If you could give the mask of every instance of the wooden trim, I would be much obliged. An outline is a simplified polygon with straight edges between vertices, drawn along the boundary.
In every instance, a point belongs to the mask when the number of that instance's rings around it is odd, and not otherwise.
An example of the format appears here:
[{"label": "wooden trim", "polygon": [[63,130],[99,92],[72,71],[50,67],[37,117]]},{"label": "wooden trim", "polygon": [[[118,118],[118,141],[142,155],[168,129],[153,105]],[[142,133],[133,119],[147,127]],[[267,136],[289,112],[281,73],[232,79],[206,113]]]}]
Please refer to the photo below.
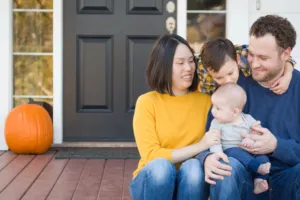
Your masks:
[{"label": "wooden trim", "polygon": [[64,142],[60,144],[54,144],[50,147],[53,149],[67,147],[116,147],[114,148],[121,147],[137,147],[135,142]]}]

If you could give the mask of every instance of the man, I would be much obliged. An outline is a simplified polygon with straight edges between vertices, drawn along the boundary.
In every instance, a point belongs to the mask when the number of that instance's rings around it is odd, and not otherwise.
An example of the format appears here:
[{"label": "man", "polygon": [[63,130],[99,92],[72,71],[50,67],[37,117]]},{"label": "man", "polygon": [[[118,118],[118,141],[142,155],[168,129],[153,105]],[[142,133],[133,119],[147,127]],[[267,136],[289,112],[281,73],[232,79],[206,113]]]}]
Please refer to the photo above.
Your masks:
[{"label": "man", "polygon": [[[205,181],[211,184],[210,196],[211,200],[220,199],[268,199],[268,194],[270,199],[300,199],[300,104],[300,72],[296,70],[293,71],[292,78],[289,87],[285,93],[281,95],[274,94],[269,88],[281,77],[284,72],[284,65],[289,58],[291,51],[295,45],[296,37],[296,33],[290,22],[280,16],[269,15],[260,18],[253,24],[250,30],[249,52],[248,61],[252,70],[252,79],[239,76],[238,84],[242,86],[247,93],[247,102],[244,112],[250,114],[256,119],[261,121],[264,128],[258,128],[254,130],[260,135],[254,135],[244,134],[243,137],[247,137],[255,141],[254,145],[250,148],[239,146],[252,154],[267,154],[271,162],[271,172],[269,182],[270,192],[258,196],[254,196],[253,191],[252,177],[250,173],[246,171],[245,167],[235,159],[229,158],[229,166],[220,160],[228,161],[227,155],[220,153],[211,154],[208,152],[204,152],[197,157],[204,163]],[[207,124],[210,124],[212,118],[210,114]]]}]

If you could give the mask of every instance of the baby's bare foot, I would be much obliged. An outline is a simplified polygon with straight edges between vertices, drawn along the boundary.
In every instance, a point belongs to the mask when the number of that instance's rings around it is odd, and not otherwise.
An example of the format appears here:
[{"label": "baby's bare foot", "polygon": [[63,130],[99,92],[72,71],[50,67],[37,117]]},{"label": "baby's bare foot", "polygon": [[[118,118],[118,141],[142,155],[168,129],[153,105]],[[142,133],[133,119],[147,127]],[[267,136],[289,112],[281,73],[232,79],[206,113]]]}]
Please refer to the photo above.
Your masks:
[{"label": "baby's bare foot", "polygon": [[257,179],[254,179],[254,194],[259,194],[264,192],[268,190],[268,182],[265,180],[259,178],[255,178]]},{"label": "baby's bare foot", "polygon": [[259,173],[262,175],[264,175],[270,173],[270,169],[271,165],[270,162],[266,162],[268,163],[262,164],[260,165],[257,171]]}]

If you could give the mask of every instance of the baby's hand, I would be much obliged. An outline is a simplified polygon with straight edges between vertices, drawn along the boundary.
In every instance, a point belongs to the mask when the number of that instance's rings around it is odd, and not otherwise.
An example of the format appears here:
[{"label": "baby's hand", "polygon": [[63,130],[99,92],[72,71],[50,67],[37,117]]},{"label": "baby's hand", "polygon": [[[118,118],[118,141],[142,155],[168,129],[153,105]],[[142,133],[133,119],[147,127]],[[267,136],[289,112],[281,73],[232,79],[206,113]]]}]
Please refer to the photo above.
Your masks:
[{"label": "baby's hand", "polygon": [[285,74],[272,84],[271,88],[269,89],[271,90],[275,93],[279,95],[280,95],[287,91],[288,88],[292,77],[291,75]]},{"label": "baby's hand", "polygon": [[205,134],[201,140],[202,143],[203,141],[203,143],[207,148],[207,149],[214,145],[219,144],[220,144],[221,139],[221,135],[219,130],[213,129],[212,129],[205,133]]},{"label": "baby's hand", "polygon": [[247,138],[244,138],[242,141],[241,145],[248,148],[252,148],[254,144],[255,141],[251,139]]}]

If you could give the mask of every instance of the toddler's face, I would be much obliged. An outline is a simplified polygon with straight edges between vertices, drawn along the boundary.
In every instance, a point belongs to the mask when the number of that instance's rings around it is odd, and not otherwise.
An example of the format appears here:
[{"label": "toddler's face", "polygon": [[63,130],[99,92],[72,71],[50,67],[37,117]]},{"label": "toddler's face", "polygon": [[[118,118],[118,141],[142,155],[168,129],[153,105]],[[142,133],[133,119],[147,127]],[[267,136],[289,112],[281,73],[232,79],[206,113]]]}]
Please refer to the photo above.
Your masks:
[{"label": "toddler's face", "polygon": [[212,98],[212,103],[213,105],[212,110],[212,114],[217,121],[221,123],[229,123],[233,121],[234,119],[234,110],[224,99],[218,98],[213,98],[214,96]]},{"label": "toddler's face", "polygon": [[237,83],[239,76],[239,70],[238,65],[236,61],[231,59],[227,59],[229,60],[222,66],[218,72],[215,72],[209,68],[208,71],[212,77],[218,84],[218,85],[222,85],[228,83]]}]

